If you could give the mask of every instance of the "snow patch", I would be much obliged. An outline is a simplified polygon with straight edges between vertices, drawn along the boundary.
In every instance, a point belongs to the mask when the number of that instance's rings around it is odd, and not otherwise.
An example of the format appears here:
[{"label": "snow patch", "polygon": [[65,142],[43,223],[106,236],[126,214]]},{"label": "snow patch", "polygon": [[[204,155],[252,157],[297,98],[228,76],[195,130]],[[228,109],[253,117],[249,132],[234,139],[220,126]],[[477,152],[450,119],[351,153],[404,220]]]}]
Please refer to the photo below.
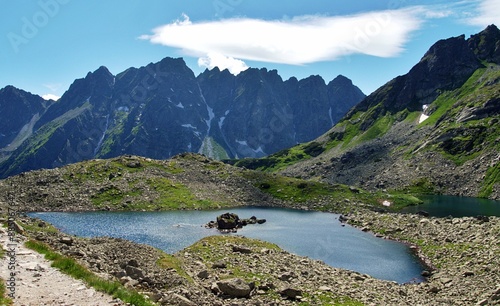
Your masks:
[{"label": "snow patch", "polygon": [[190,124],[184,124],[180,126],[182,126],[182,127],[194,129],[196,130],[197,128]]},{"label": "snow patch", "polygon": [[106,122],[105,127],[103,133],[100,138],[96,147],[94,150],[94,157],[97,155],[102,146],[103,142],[104,139],[107,131],[109,127],[109,113],[106,117]]},{"label": "snow patch", "polygon": [[260,146],[255,150],[253,151],[256,153],[258,153],[266,155],[261,146]]},{"label": "snow patch", "polygon": [[219,124],[219,129],[222,129],[223,124],[226,117],[222,117],[219,119],[218,126]]},{"label": "snow patch", "polygon": [[243,140],[236,140],[236,142],[239,145],[237,151],[245,155],[252,157],[260,157],[268,155],[263,151],[263,150],[261,146],[260,146],[256,149],[254,149],[249,146],[247,141]]},{"label": "snow patch", "polygon": [[175,106],[182,109],[184,109],[184,107],[182,103],[180,102]]},{"label": "snow patch", "polygon": [[428,105],[423,105],[422,108],[423,113],[420,115],[419,120],[419,124],[423,122],[427,119],[429,118],[429,116],[425,114],[424,115],[425,110],[430,106]]},{"label": "snow patch", "polygon": [[330,107],[329,110],[329,117],[331,121],[331,124],[333,127],[334,123],[334,122],[332,114],[332,107]]}]

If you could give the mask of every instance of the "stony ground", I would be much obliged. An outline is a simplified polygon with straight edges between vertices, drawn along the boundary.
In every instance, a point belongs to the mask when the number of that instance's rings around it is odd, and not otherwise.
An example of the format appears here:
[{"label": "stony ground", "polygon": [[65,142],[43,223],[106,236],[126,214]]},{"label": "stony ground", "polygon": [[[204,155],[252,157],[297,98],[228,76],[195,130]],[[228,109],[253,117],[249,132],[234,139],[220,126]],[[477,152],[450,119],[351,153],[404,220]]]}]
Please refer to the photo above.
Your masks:
[{"label": "stony ground", "polygon": [[[263,192],[254,186],[255,182],[245,176],[246,171],[196,154],[183,154],[166,161],[133,156],[125,156],[107,160],[96,160],[79,163],[60,168],[28,172],[0,181],[0,213],[6,213],[6,205],[14,205],[18,211],[74,211],[111,210],[153,210],[192,209],[201,207],[200,201],[207,202],[206,208],[230,207],[248,205],[286,206],[286,203]],[[174,206],[168,206],[162,198],[170,195],[174,195],[170,202],[180,202]]]},{"label": "stony ground", "polygon": [[429,218],[416,215],[386,214],[379,214],[367,211],[362,211],[347,217],[349,223],[357,226],[366,231],[373,231],[379,235],[411,243],[420,255],[432,268],[428,282],[424,284],[425,291],[407,292],[408,296],[416,297],[421,295],[429,304],[456,305],[500,305],[500,217],[490,217],[474,218],[470,217],[460,218]]},{"label": "stony ground", "polygon": [[[9,257],[5,257],[0,260],[0,278],[7,280],[11,279],[11,272],[15,270],[15,294],[14,305],[23,305],[27,306],[44,305],[85,306],[115,306],[124,305],[123,303],[93,289],[88,287],[87,285],[64,274],[51,266],[51,262],[47,260],[42,255],[26,248],[21,242],[14,247],[17,261],[14,270],[9,270]],[[0,243],[3,248],[10,250],[12,246],[8,247],[9,241],[6,230],[0,229]]]},{"label": "stony ground", "polygon": [[[415,129],[414,125],[403,122],[394,125],[385,136],[371,140],[347,151],[337,147],[317,157],[306,160],[286,168],[280,173],[290,176],[298,176],[309,179],[313,178],[332,183],[339,183],[358,186],[367,189],[385,188],[390,189],[398,189],[413,185],[419,182],[426,182],[437,193],[460,196],[477,197],[482,187],[485,174],[489,168],[499,167],[500,161],[500,153],[494,150],[484,151],[478,156],[459,165],[432,150],[428,151],[423,148],[419,154],[408,155],[408,150],[423,139],[432,138],[428,128]],[[488,198],[496,200],[500,199],[500,190],[498,182]],[[324,136],[320,141],[328,141],[328,137]]]}]

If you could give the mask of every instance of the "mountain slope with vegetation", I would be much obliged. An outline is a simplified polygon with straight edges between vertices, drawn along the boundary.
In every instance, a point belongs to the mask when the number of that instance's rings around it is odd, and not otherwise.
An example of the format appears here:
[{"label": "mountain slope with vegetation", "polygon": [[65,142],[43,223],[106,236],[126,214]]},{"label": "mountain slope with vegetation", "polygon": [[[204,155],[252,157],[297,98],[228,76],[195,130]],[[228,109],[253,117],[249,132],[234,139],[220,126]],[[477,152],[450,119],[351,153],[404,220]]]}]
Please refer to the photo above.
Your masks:
[{"label": "mountain slope with vegetation", "polygon": [[464,35],[437,42],[406,75],[397,77],[380,88],[357,105],[338,123],[329,132],[312,142],[289,149],[259,160],[245,159],[235,164],[249,168],[280,172],[283,174],[327,182],[354,185],[370,189],[408,189],[429,192],[500,199],[500,30],[493,25],[466,40]]},{"label": "mountain slope with vegetation", "polygon": [[155,160],[133,156],[124,156],[111,159],[86,161],[55,169],[32,171],[8,178],[0,181],[0,203],[12,203],[22,211],[85,211],[100,210],[141,211],[211,209],[241,206],[270,206],[321,210],[339,212],[347,212],[359,206],[379,210],[383,208],[382,202],[389,200],[394,203],[394,209],[419,203],[417,198],[403,194],[379,192],[369,192],[345,185],[314,182],[234,167],[198,154],[185,153],[168,160]]}]

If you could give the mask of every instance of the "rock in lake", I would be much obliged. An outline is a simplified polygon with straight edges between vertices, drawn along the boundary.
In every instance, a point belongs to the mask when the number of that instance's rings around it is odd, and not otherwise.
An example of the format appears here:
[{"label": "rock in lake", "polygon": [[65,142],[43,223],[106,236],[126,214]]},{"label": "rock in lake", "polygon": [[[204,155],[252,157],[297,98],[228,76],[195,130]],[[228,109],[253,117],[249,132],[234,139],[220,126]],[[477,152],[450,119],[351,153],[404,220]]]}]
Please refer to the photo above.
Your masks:
[{"label": "rock in lake", "polygon": [[216,228],[221,231],[228,232],[236,232],[236,230],[250,224],[262,224],[266,222],[266,219],[258,219],[254,216],[248,219],[240,219],[238,215],[233,213],[228,212],[218,216],[216,221],[211,221],[204,225],[208,228]]},{"label": "rock in lake", "polygon": [[233,213],[226,213],[217,217],[217,225],[218,229],[234,229],[240,227],[240,221],[239,216]]}]

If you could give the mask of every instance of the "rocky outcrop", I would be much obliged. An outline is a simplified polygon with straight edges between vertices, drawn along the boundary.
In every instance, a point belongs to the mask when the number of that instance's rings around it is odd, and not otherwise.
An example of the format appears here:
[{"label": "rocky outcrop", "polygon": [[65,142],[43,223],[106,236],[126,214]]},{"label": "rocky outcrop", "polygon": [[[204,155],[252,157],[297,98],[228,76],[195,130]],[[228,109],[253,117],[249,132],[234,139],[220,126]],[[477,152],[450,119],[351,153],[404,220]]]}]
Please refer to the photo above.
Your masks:
[{"label": "rocky outcrop", "polygon": [[238,227],[241,227],[240,219],[239,219],[238,215],[230,213],[226,213],[217,217],[217,228],[220,229],[234,229]]},{"label": "rocky outcrop", "polygon": [[500,30],[494,25],[489,25],[485,30],[478,34],[472,35],[468,42],[469,48],[473,50],[477,57],[481,60],[498,64],[500,64]]},{"label": "rocky outcrop", "polygon": [[226,213],[217,217],[216,221],[211,221],[205,225],[209,228],[216,228],[220,231],[225,232],[235,232],[239,229],[250,224],[262,224],[266,222],[266,219],[257,219],[254,215],[248,219],[240,219],[238,215],[233,213]]}]

